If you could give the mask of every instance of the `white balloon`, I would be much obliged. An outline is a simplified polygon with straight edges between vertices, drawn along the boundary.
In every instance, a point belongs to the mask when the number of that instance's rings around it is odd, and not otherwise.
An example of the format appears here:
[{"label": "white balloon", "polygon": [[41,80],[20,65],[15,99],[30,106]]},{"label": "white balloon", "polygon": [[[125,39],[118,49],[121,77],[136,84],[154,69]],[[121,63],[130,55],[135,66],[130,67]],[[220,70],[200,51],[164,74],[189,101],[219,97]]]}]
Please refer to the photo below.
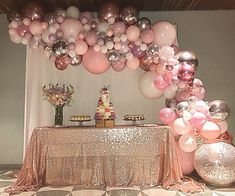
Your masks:
[{"label": "white balloon", "polygon": [[171,85],[164,90],[163,95],[164,95],[166,99],[170,99],[174,98],[174,97],[176,93],[178,88],[177,85],[173,84]]},{"label": "white balloon", "polygon": [[106,22],[100,22],[99,24],[98,22],[97,28],[98,32],[106,32],[108,30],[109,26],[110,25]]},{"label": "white balloon", "polygon": [[140,77],[139,84],[139,88],[142,94],[146,97],[150,99],[154,99],[159,98],[163,95],[163,92],[161,90],[157,89],[156,88],[154,84],[154,79],[159,75],[155,72],[146,72]]},{"label": "white balloon", "polygon": [[173,125],[174,129],[178,134],[183,135],[189,133],[191,130],[192,129],[190,124],[189,121],[187,121],[182,118],[179,118],[175,120]]},{"label": "white balloon", "polygon": [[68,17],[70,17],[78,19],[79,17],[79,12],[78,8],[74,6],[72,6],[68,7],[68,9],[66,11],[67,18]]}]

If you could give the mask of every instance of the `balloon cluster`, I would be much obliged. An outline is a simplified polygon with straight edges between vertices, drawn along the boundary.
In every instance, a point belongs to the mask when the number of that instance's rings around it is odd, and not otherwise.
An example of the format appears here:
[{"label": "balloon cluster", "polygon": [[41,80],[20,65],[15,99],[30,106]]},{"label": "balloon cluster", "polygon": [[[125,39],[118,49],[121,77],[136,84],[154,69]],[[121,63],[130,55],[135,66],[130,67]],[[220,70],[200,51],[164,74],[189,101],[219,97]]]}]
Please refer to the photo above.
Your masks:
[{"label": "balloon cluster", "polygon": [[34,49],[38,48],[44,50],[45,55],[54,63],[57,69],[64,70],[70,65],[76,66],[82,63],[89,73],[100,74],[106,71],[111,67],[116,71],[120,71],[127,67],[133,70],[139,67],[146,71],[151,71],[162,68],[163,72],[163,66],[167,66],[171,69],[177,61],[174,56],[175,52],[175,46],[173,45],[176,39],[176,31],[173,25],[165,21],[161,21],[151,25],[150,20],[146,17],[139,18],[139,13],[137,9],[131,6],[127,6],[122,9],[116,4],[112,2],[105,2],[99,9],[97,18],[93,17],[90,12],[80,12],[78,8],[74,6],[67,7],[67,10],[58,9],[53,12],[46,14],[43,7],[39,4],[35,3],[30,3],[23,8],[20,12],[12,12],[8,14],[10,39],[15,43],[22,43]]}]

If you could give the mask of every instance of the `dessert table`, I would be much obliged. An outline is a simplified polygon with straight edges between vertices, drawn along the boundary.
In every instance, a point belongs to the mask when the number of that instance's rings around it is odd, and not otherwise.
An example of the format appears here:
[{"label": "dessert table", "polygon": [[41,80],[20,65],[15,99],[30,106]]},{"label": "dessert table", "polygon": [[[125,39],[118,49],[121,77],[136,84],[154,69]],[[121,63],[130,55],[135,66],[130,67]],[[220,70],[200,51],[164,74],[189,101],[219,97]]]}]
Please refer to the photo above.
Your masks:
[{"label": "dessert table", "polygon": [[171,131],[170,127],[164,126],[116,126],[112,128],[98,128],[90,126],[86,127],[39,127],[34,129],[29,143],[27,149],[23,165],[16,182],[13,186],[8,189],[8,192],[19,192],[34,189],[46,185],[56,185],[60,186],[75,185],[86,187],[95,186],[144,186],[148,187],[152,186],[161,185],[165,188],[180,183],[183,176],[181,170],[175,147],[175,141]]}]

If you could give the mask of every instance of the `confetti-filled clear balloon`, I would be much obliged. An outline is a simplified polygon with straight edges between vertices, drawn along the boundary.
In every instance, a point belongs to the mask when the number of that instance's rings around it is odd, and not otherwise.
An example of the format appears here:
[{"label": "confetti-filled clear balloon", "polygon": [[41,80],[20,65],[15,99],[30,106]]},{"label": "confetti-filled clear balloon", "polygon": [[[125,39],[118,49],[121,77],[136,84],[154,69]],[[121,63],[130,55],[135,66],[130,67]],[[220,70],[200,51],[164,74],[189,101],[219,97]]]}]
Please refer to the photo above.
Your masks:
[{"label": "confetti-filled clear balloon", "polygon": [[147,51],[146,50],[147,55],[152,57],[158,54],[159,47],[156,45],[152,44],[148,46]]},{"label": "confetti-filled clear balloon", "polygon": [[108,60],[112,63],[118,62],[120,59],[120,53],[118,51],[114,50],[110,50],[109,52],[108,50],[107,56]]},{"label": "confetti-filled clear balloon", "polygon": [[188,64],[193,65],[191,66],[195,69],[193,70],[196,70],[199,64],[199,63],[198,59],[196,55],[193,51],[187,50],[182,50],[178,52],[175,56],[176,60],[177,58],[179,62],[182,63],[184,62]]},{"label": "confetti-filled clear balloon", "polygon": [[68,53],[68,50],[66,42],[63,40],[59,40],[53,44],[52,47],[52,52],[57,56],[62,56]]},{"label": "confetti-filled clear balloon", "polygon": [[215,100],[209,103],[209,109],[211,118],[221,121],[225,120],[226,119],[227,119],[230,114],[230,110],[229,106],[225,101],[221,100]]},{"label": "confetti-filled clear balloon", "polygon": [[197,150],[195,152],[194,161],[194,165],[197,172],[203,179],[209,183],[216,185],[223,186],[227,186],[231,184],[231,183],[235,181],[235,148],[233,145],[222,142],[217,142],[219,143],[204,144]]},{"label": "confetti-filled clear balloon", "polygon": [[45,15],[44,20],[45,21],[49,24],[51,25],[52,24],[56,22],[56,18],[57,16],[53,13],[49,13]]},{"label": "confetti-filled clear balloon", "polygon": [[123,8],[120,14],[120,17],[125,24],[130,25],[136,24],[138,21],[138,19],[139,13],[137,9],[131,6],[126,6],[128,7]]},{"label": "confetti-filled clear balloon", "polygon": [[144,17],[140,18],[138,22],[138,26],[140,30],[144,30],[150,28],[151,26],[151,22],[147,17]]}]

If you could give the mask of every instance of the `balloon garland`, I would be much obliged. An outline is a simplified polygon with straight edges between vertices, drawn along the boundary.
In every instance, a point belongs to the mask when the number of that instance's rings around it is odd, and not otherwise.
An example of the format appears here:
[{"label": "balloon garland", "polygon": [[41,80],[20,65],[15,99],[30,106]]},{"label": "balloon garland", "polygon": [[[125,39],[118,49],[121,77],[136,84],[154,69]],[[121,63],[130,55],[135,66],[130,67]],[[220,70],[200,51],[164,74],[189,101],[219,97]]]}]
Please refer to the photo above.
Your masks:
[{"label": "balloon garland", "polygon": [[[165,103],[166,107],[160,110],[159,117],[162,122],[172,127],[173,134],[178,137],[177,150],[184,157],[193,157],[193,153],[199,145],[206,140],[212,141],[221,140],[225,140],[231,143],[231,138],[222,136],[227,133],[228,126],[226,120],[230,113],[228,104],[222,100],[216,100],[209,103],[203,100],[205,96],[205,91],[202,81],[194,76],[199,63],[196,54],[189,50],[180,50],[175,43],[176,39],[176,31],[173,25],[166,21],[158,21],[152,25],[149,19],[146,17],[139,18],[139,12],[132,6],[121,8],[113,2],[107,2],[102,5],[98,12],[98,18],[94,18],[90,12],[80,12],[78,8],[74,6],[70,6],[67,10],[58,9],[53,12],[45,14],[43,7],[35,3],[30,3],[20,12],[12,12],[7,16],[9,21],[9,35],[12,42],[25,44],[34,49],[38,48],[42,50],[58,70],[65,70],[69,65],[76,66],[82,63],[87,71],[94,74],[100,74],[105,72],[111,67],[117,72],[121,71],[126,67],[132,70],[140,68],[146,71],[141,77],[139,81],[139,87],[142,94],[147,98],[154,99],[164,96],[166,99]],[[185,169],[182,163],[182,169],[185,175],[191,173],[194,168],[192,160]]]}]

